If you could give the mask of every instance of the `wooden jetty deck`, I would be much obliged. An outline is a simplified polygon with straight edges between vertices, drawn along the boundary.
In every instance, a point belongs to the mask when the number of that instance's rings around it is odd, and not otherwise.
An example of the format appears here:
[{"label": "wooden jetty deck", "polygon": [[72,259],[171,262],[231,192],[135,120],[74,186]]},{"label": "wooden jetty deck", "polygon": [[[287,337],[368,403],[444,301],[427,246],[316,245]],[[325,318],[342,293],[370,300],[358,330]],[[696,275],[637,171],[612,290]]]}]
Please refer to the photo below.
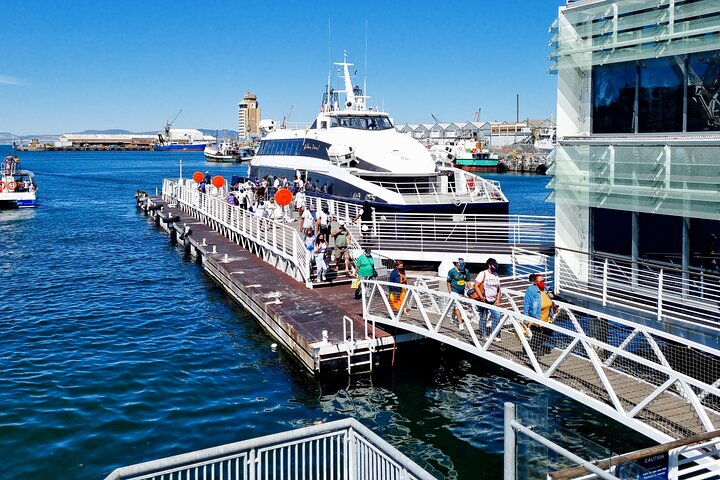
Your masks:
[{"label": "wooden jetty deck", "polygon": [[[371,370],[381,365],[395,347],[396,338],[381,328],[369,333],[370,339],[365,339],[365,323],[362,318],[362,304],[353,298],[354,292],[346,282],[310,290],[302,283],[276,268],[179,208],[171,206],[159,196],[152,196],[138,205],[160,226],[201,262],[207,274],[235,300],[251,313],[265,330],[300,361],[308,370],[315,373],[346,370],[352,373]],[[348,341],[351,321],[354,332],[354,342]],[[186,227],[190,228],[190,234],[186,235]]]}]

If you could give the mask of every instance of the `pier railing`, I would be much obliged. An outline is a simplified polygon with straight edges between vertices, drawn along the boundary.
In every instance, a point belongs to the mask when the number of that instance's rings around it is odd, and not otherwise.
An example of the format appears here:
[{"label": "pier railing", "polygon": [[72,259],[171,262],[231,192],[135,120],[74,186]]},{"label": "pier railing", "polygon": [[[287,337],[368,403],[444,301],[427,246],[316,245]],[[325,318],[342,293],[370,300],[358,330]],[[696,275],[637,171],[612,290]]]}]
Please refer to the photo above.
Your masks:
[{"label": "pier railing", "polygon": [[720,326],[720,277],[700,270],[689,270],[653,264],[612,255],[583,252],[557,248],[556,253],[557,292],[594,300],[605,306],[620,307],[660,321],[670,320],[703,325],[715,329]]},{"label": "pier railing", "polygon": [[186,180],[186,185],[171,179],[164,179],[163,184],[163,195],[169,200],[176,201],[184,205],[188,208],[212,220],[219,225],[257,245],[274,253],[294,266],[294,271],[298,273],[304,283],[311,289],[311,254],[307,249],[297,229],[293,227],[260,216],[228,203],[220,189],[214,194],[200,193],[192,180]]},{"label": "pier railing", "polygon": [[[505,367],[567,395],[659,441],[666,441],[715,430],[720,424],[720,351],[678,336],[612,316],[562,302],[556,302],[559,308],[550,323],[523,315],[523,291],[502,289],[501,306],[482,304],[468,298],[414,285],[404,286],[405,296],[397,310],[392,308],[388,291],[390,283],[374,280],[363,280],[363,314],[366,321],[395,327],[432,338]],[[477,313],[480,306],[495,313],[499,317],[482,338],[482,322]],[[460,315],[462,330],[452,319]]]},{"label": "pier railing", "polygon": [[553,251],[555,223],[553,217],[542,216],[476,214],[434,214],[373,212],[372,221],[361,226],[352,223],[359,213],[362,205],[326,199],[307,195],[307,205],[317,210],[325,206],[333,216],[347,225],[353,235],[363,245],[368,244],[387,256],[409,260],[436,261],[463,256],[469,263],[480,263],[485,261],[489,255],[500,255],[500,263],[512,263],[511,255],[523,248],[528,252],[546,250]]},{"label": "pier railing", "polygon": [[355,419],[349,418],[307,427],[157,460],[116,469],[105,480],[173,480],[196,479],[200,480],[221,479],[250,480],[259,479],[354,480],[389,480],[396,479],[419,480],[430,480],[434,478],[415,463]]}]

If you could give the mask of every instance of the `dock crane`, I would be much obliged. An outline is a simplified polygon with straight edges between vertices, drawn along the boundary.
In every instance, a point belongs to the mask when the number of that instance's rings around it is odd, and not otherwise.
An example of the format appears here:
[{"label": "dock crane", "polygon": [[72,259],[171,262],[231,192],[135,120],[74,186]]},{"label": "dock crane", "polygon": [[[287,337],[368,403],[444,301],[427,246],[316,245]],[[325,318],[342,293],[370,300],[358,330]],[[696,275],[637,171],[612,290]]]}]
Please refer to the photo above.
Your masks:
[{"label": "dock crane", "polygon": [[168,121],[166,121],[166,124],[164,128],[164,139],[162,134],[158,134],[161,143],[163,143],[170,138],[170,130],[174,122],[182,112],[184,110],[180,109],[178,113],[174,116],[172,120]]},{"label": "dock crane", "polygon": [[289,110],[286,116],[284,117],[283,118],[281,126],[282,129],[286,129],[288,121],[293,110],[293,105],[291,105]]},{"label": "dock crane", "polygon": [[431,116],[435,122],[439,124],[442,123],[438,118],[431,113]]}]

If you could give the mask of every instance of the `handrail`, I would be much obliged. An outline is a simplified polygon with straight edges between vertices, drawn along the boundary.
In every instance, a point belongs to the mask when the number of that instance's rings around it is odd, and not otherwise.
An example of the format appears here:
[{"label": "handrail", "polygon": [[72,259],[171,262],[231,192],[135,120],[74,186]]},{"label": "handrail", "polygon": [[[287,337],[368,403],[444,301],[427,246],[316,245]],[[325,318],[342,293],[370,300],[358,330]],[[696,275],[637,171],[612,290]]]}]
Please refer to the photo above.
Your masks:
[{"label": "handrail", "polygon": [[685,270],[635,261],[629,258],[601,253],[591,253],[561,248],[556,248],[556,257],[557,291],[601,302],[604,307],[609,305],[638,312],[662,322],[669,321],[698,325],[717,330],[717,320],[720,315],[720,277],[701,270]]},{"label": "handrail", "polygon": [[288,473],[288,478],[315,478],[312,473],[321,472],[327,477],[351,479],[370,478],[370,466],[378,467],[382,465],[384,474],[374,478],[382,480],[394,478],[406,478],[410,480],[431,480],[435,478],[410,459],[369,429],[353,418],[339,420],[269,435],[115,469],[105,480],[144,480],[170,478],[198,478],[198,474],[202,474],[202,478],[224,478],[223,474],[237,469],[246,475],[237,478],[267,478],[268,472],[276,472],[281,468]]},{"label": "handrail", "polygon": [[[522,314],[523,292],[508,289],[502,289],[503,299],[500,306],[485,304],[460,296],[407,284],[405,302],[413,301],[413,311],[406,312],[403,304],[395,311],[389,303],[387,288],[393,284],[376,280],[364,280],[363,315],[366,321],[388,325],[433,338],[498,364],[540,382],[660,441],[687,436],[687,432],[713,431],[720,425],[720,351],[678,336],[609,315],[557,301],[559,310],[551,324]],[[479,305],[501,317],[487,338],[481,338],[476,332],[478,321],[475,314]],[[474,328],[460,330],[451,323],[454,310],[460,314],[464,324]],[[669,409],[660,415],[653,405],[660,396]],[[532,334],[528,334],[528,326],[541,327]],[[628,382],[633,382],[632,396],[628,394]],[[501,344],[495,343],[495,338],[502,338]],[[585,373],[577,373],[580,367]]]},{"label": "handrail", "polygon": [[312,288],[311,275],[311,257],[296,229],[278,222],[273,219],[260,217],[236,206],[228,204],[224,196],[224,189],[213,189],[210,194],[197,191],[192,180],[185,180],[185,185],[179,183],[172,179],[164,179],[163,184],[163,196],[181,203],[190,209],[204,215],[234,232],[270,250],[290,262],[297,270],[308,288]]}]

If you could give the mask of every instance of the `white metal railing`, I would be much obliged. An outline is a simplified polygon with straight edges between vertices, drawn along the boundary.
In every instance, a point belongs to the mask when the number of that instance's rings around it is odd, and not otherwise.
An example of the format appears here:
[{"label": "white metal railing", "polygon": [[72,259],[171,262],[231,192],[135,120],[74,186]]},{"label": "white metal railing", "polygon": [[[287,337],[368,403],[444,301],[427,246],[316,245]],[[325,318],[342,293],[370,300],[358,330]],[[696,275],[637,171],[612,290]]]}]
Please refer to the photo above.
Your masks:
[{"label": "white metal railing", "polygon": [[[552,441],[547,433],[543,435],[542,430],[555,431],[554,427],[544,428],[534,425],[524,425],[516,413],[515,405],[508,402],[504,406],[504,480],[515,480],[519,476],[517,470],[518,463],[517,453],[518,437],[523,436],[550,449],[578,466],[556,470],[562,463],[548,459],[532,459],[546,471],[533,473],[545,475],[549,480],[563,480],[596,478],[611,479],[636,479],[662,478],[670,480],[684,480],[716,478],[720,469],[720,430],[696,435],[644,449],[595,460],[585,459]],[[587,439],[578,439],[581,443],[586,444]]]},{"label": "white metal railing", "polygon": [[434,478],[411,460],[356,420],[349,418],[225,445],[116,469],[105,480],[182,480],[191,478],[195,480],[225,479],[230,480],[282,479],[331,480],[383,480],[406,479],[430,480]]},{"label": "white metal railing", "polygon": [[531,249],[553,248],[555,224],[553,217],[541,216],[479,214],[432,214],[373,212],[373,219],[365,232],[350,223],[358,216],[362,205],[319,198],[307,195],[307,205],[318,210],[323,207],[327,207],[333,216],[347,225],[355,238],[371,243],[376,250],[399,251],[406,253],[405,259],[415,259],[435,253],[450,253],[454,256],[463,254],[467,261],[470,256],[486,256],[490,253],[511,255],[514,248],[518,257],[528,258],[538,254]]},{"label": "white metal railing", "polygon": [[[404,304],[395,312],[388,301],[388,282],[364,280],[363,313],[365,321],[393,326],[438,340],[498,364],[559,391],[659,441],[664,441],[713,430],[720,425],[720,351],[677,336],[619,318],[561,302],[552,324],[523,315],[523,292],[502,289],[502,306],[481,305],[499,315],[499,321],[485,339],[476,333],[479,320],[476,313],[480,303],[465,297],[407,284]],[[473,327],[459,330],[452,320],[455,311],[464,323]],[[406,311],[407,302],[412,302],[412,310]]]},{"label": "white metal railing", "polygon": [[280,256],[293,265],[307,286],[311,288],[311,254],[307,249],[297,229],[260,216],[228,203],[223,189],[213,189],[212,193],[204,194],[198,191],[193,180],[185,180],[183,184],[171,179],[164,179],[163,184],[163,195],[166,199],[176,201],[197,212],[208,217],[232,231]]},{"label": "white metal railing", "polygon": [[556,254],[557,291],[569,293],[573,295],[598,301],[604,306],[622,307],[660,321],[673,320],[703,325],[713,328],[720,326],[720,276],[709,274],[700,270],[686,270],[634,261],[628,258],[610,255],[596,254],[557,248]]},{"label": "white metal railing", "polygon": [[453,202],[458,204],[463,203],[494,202],[508,202],[502,191],[499,182],[487,180],[475,174],[455,169],[447,169],[452,171],[453,175],[449,177],[439,176],[437,181],[421,181],[403,182],[376,180],[370,180],[370,182],[383,188],[402,195],[405,202],[409,204],[432,204]]}]

